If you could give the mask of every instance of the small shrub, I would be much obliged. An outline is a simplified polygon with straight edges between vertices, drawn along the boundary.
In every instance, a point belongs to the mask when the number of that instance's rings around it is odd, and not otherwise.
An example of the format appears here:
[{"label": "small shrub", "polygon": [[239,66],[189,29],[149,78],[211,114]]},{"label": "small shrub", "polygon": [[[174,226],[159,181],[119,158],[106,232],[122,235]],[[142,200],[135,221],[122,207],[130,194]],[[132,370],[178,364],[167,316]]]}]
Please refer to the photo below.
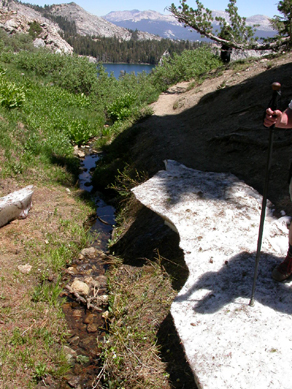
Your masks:
[{"label": "small shrub", "polygon": [[124,95],[116,99],[112,104],[108,105],[107,110],[108,115],[110,119],[114,121],[118,121],[123,120],[131,116],[133,111],[134,105],[136,101],[136,96],[133,94],[129,93],[125,93]]},{"label": "small shrub", "polygon": [[37,21],[32,21],[34,22],[28,24],[30,25],[29,31],[29,35],[34,39],[38,37],[42,31],[42,29],[40,25]]},{"label": "small shrub", "polygon": [[25,97],[24,86],[20,87],[15,84],[6,80],[3,74],[0,74],[0,105],[1,105],[7,108],[13,108],[20,107],[25,101]]},{"label": "small shrub", "polygon": [[211,49],[207,46],[203,46],[195,50],[186,50],[180,55],[175,54],[173,58],[165,58],[162,65],[155,68],[151,75],[152,83],[155,85],[162,91],[166,90],[169,86],[182,81],[188,81],[192,79],[198,80],[201,75],[222,65],[220,58],[212,53]]},{"label": "small shrub", "polygon": [[71,121],[68,125],[68,135],[71,141],[80,146],[82,144],[83,144],[87,143],[90,138],[93,137],[94,133],[92,128],[88,121],[88,120],[83,119],[83,120],[76,119]]},{"label": "small shrub", "polygon": [[37,382],[41,380],[42,378],[46,376],[48,371],[47,372],[47,367],[45,363],[41,362],[40,362],[36,364],[35,369],[33,376],[33,377]]}]

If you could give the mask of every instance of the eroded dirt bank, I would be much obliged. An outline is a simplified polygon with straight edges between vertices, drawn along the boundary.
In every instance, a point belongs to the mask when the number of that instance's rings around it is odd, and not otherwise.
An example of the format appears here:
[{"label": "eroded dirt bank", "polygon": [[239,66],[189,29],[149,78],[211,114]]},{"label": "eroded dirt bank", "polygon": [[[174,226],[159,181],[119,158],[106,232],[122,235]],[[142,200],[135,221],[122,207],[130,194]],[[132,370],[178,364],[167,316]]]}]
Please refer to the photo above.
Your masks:
[{"label": "eroded dirt bank", "polygon": [[[151,176],[164,167],[163,160],[173,159],[189,167],[204,171],[231,172],[262,193],[268,142],[268,131],[263,126],[262,122],[264,112],[272,96],[271,84],[275,81],[282,83],[282,96],[279,107],[284,110],[292,97],[291,54],[277,59],[263,59],[246,66],[242,69],[236,67],[225,70],[219,77],[207,79],[200,85],[188,90],[189,83],[182,83],[170,88],[168,92],[161,95],[158,101],[153,104],[154,112],[153,116],[124,133],[114,142],[125,143],[124,147],[128,147],[133,165],[139,170],[147,171]],[[288,200],[287,183],[290,162],[292,135],[291,130],[275,130],[275,137],[269,198],[279,208],[291,211],[291,206]]]}]

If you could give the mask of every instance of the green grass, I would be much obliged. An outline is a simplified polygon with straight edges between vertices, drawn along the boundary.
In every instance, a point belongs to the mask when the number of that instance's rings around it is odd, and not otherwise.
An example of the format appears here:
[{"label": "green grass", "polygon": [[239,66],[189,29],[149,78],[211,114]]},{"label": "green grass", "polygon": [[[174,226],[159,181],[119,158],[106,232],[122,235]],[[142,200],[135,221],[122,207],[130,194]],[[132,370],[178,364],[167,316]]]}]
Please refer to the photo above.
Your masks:
[{"label": "green grass", "polygon": [[169,311],[171,303],[176,293],[171,286],[171,279],[161,265],[158,258],[156,263],[149,262],[141,268],[136,268],[120,264],[118,260],[116,266],[113,266],[108,275],[109,283],[110,300],[108,320],[109,326],[109,334],[102,345],[104,362],[103,373],[100,377],[105,387],[116,388],[124,388],[128,387],[146,389],[168,387],[168,375],[165,364],[161,361],[157,344],[157,330]]}]

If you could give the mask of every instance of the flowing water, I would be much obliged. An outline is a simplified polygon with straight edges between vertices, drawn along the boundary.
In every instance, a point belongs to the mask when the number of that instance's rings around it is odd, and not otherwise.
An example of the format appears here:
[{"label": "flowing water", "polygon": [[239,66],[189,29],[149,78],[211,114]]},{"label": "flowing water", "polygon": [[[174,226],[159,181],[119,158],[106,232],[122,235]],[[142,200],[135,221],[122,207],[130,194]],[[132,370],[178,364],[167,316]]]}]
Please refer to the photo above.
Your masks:
[{"label": "flowing water", "polygon": [[[99,234],[98,242],[100,250],[107,250],[107,242],[111,235],[112,230],[115,223],[115,215],[114,217],[115,209],[111,206],[107,205],[102,194],[97,192],[93,196],[96,206],[96,219],[94,223],[91,227],[91,232]],[[98,153],[91,153],[85,157],[81,164],[81,168],[82,172],[79,176],[79,185],[80,189],[90,192],[92,191],[91,179],[91,175],[95,168],[96,164],[100,157]]]},{"label": "flowing water", "polygon": [[[72,366],[71,370],[61,384],[61,389],[74,388],[92,388],[102,366],[100,355],[101,350],[100,343],[104,341],[107,330],[103,315],[107,307],[105,307],[100,311],[89,309],[85,305],[78,302],[69,294],[67,301],[63,306],[63,311],[65,315],[70,333],[66,350],[67,357],[70,356]],[[114,214],[116,210],[111,206],[107,205],[105,200],[102,195],[95,193],[93,196],[96,206],[96,215],[91,223],[91,231],[96,238],[90,244],[97,250],[97,255],[92,258],[76,258],[66,271],[63,280],[65,285],[70,285],[75,278],[91,277],[99,282],[98,295],[104,295],[107,291],[105,272],[108,265],[106,252],[108,240],[111,236],[111,234],[115,220]],[[91,179],[91,175],[100,156],[94,152],[85,157],[81,164],[81,172],[79,176],[79,184],[81,189],[87,192],[92,192]]]}]

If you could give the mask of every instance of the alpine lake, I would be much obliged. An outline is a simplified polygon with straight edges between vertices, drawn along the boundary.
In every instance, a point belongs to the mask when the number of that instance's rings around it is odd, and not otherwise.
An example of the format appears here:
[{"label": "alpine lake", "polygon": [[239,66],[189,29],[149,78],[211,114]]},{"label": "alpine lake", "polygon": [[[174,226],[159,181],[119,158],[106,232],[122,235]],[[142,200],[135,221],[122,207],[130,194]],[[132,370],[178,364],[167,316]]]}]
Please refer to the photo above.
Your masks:
[{"label": "alpine lake", "polygon": [[126,73],[130,74],[133,73],[136,75],[143,72],[150,73],[155,67],[155,65],[141,64],[122,64],[106,63],[102,63],[103,67],[104,67],[106,72],[110,75],[112,72],[117,80],[121,75],[122,75]]}]

